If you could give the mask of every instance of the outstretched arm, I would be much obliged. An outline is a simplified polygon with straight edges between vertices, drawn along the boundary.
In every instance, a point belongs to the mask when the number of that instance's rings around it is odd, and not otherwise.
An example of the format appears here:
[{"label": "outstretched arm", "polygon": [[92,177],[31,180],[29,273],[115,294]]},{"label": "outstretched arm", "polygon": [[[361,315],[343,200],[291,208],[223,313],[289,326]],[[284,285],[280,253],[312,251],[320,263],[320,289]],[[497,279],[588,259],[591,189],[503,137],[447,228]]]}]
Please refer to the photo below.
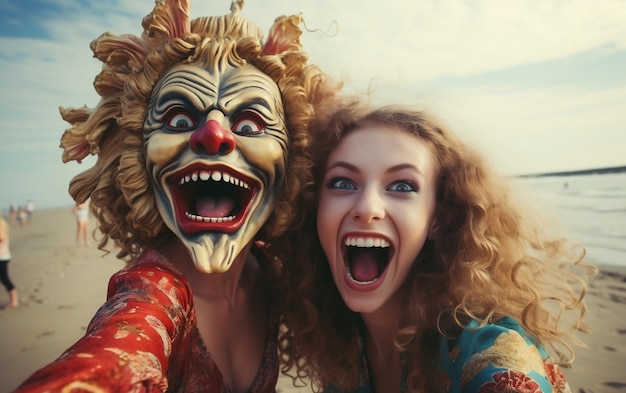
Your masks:
[{"label": "outstretched arm", "polygon": [[138,263],[115,274],[110,280],[107,301],[98,311],[90,323],[86,334],[52,363],[35,372],[13,393],[71,391],[75,388],[81,391],[104,392],[114,391],[137,392],[164,392],[168,386],[166,375],[171,351],[186,330],[178,326],[189,317],[191,294],[188,288],[182,285],[179,275],[156,263]]}]

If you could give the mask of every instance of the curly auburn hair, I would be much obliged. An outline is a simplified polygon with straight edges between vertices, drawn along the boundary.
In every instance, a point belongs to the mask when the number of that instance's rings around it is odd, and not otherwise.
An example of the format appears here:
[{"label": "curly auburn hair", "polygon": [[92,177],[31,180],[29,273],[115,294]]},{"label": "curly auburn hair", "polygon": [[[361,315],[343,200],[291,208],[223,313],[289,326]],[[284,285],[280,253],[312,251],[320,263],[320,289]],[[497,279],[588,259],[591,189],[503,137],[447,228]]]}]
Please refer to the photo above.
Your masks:
[{"label": "curly auburn hair", "polygon": [[435,377],[439,336],[455,337],[471,318],[484,324],[496,321],[505,316],[513,317],[550,352],[559,364],[569,364],[573,359],[572,343],[581,343],[575,333],[589,331],[583,319],[586,309],[583,299],[589,280],[598,270],[584,260],[586,250],[582,246],[548,234],[539,215],[530,215],[513,196],[513,189],[490,170],[483,158],[426,112],[399,107],[367,108],[357,102],[344,106],[316,121],[317,134],[312,146],[315,182],[300,195],[300,209],[305,218],[300,226],[295,226],[273,245],[285,256],[282,284],[285,329],[280,341],[283,373],[295,369],[294,380],[309,378],[317,390],[333,385],[341,391],[354,389],[358,382],[359,337],[364,327],[358,314],[347,308],[334,284],[327,259],[320,244],[316,229],[317,199],[328,157],[346,134],[367,126],[374,125],[406,131],[427,145],[435,160],[438,174],[434,233],[417,257],[407,279],[409,283],[405,301],[407,312],[396,333],[395,344],[408,370],[408,387],[411,392],[447,391],[440,379]]},{"label": "curly auburn hair", "polygon": [[99,245],[102,250],[110,240],[120,247],[119,258],[131,259],[139,255],[145,247],[173,235],[169,232],[157,210],[149,177],[146,170],[142,128],[152,90],[162,75],[172,66],[183,63],[209,67],[226,60],[235,67],[250,63],[275,80],[281,93],[289,139],[288,168],[274,211],[262,231],[264,236],[270,237],[281,233],[289,226],[295,211],[294,200],[303,185],[310,181],[310,162],[305,151],[310,139],[307,127],[318,103],[326,101],[340,89],[340,85],[331,82],[316,66],[308,64],[300,42],[302,16],[278,17],[270,31],[267,42],[263,43],[260,29],[239,15],[243,0],[232,2],[230,15],[189,20],[187,0],[158,0],[152,13],[143,19],[143,36],[104,34],[90,44],[94,56],[104,64],[93,85],[101,98],[96,108],[59,108],[63,119],[73,125],[62,135],[63,161],[75,160],[79,162],[89,154],[98,155],[96,165],[73,178],[68,191],[76,201],[83,202],[91,198],[90,204],[103,236]]}]

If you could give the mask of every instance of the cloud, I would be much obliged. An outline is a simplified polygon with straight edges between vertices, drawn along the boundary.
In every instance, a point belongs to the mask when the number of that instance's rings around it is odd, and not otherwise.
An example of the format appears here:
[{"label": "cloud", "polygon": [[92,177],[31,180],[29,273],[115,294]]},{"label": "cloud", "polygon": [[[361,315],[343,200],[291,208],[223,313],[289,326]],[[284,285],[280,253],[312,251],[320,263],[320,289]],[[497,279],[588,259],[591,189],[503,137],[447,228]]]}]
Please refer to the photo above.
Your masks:
[{"label": "cloud", "polygon": [[440,115],[463,139],[488,155],[502,174],[520,174],[564,170],[583,169],[595,166],[618,166],[626,164],[622,151],[626,141],[624,137],[624,122],[618,120],[626,104],[626,84],[607,89],[584,86],[557,86],[549,88],[531,88],[523,91],[503,88],[485,88],[451,89],[430,97],[428,101],[433,105]]},{"label": "cloud", "polygon": [[[626,145],[622,108],[626,107],[626,23],[626,9],[622,0],[530,0],[521,2],[483,1],[390,0],[380,1],[348,0],[304,0],[288,2],[277,0],[248,0],[242,13],[267,32],[277,15],[302,13],[308,30],[301,38],[311,60],[337,78],[347,79],[347,86],[360,92],[372,91],[374,103],[412,103],[436,111],[456,131],[489,155],[503,170],[513,173],[602,165],[624,160],[615,147]],[[91,85],[102,64],[93,58],[88,44],[103,32],[141,34],[141,19],[152,10],[153,1],[37,0],[18,2],[0,0],[0,113],[4,126],[0,133],[0,177],[13,185],[37,172],[46,172],[52,200],[65,201],[68,179],[87,166],[61,165],[58,140],[68,125],[58,115],[58,106],[95,106],[99,99]],[[210,1],[191,0],[191,17],[229,13],[230,0]],[[42,156],[55,163],[40,169]],[[50,171],[63,174],[55,177]]]},{"label": "cloud", "polygon": [[406,1],[393,0],[372,3],[371,7],[363,7],[356,13],[337,13],[338,35],[329,40],[329,45],[338,47],[336,62],[350,68],[355,79],[367,79],[374,75],[398,78],[426,81],[446,76],[466,76],[492,72],[517,66],[545,62],[607,47],[617,50],[626,48],[626,9],[622,1],[604,1],[592,4],[587,1],[535,1],[513,2],[490,1],[472,2]]}]

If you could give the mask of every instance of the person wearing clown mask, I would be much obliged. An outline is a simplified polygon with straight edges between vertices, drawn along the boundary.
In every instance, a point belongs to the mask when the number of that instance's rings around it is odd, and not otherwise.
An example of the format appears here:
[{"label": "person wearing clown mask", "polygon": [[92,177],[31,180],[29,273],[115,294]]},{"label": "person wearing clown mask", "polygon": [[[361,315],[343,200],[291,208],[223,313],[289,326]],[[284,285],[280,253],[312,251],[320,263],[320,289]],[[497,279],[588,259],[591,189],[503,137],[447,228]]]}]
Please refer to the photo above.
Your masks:
[{"label": "person wearing clown mask", "polygon": [[154,10],[143,21],[143,36],[104,34],[90,44],[95,56],[104,64],[93,85],[101,98],[96,108],[61,108],[62,117],[72,125],[62,136],[63,161],[80,161],[90,153],[98,156],[96,164],[71,180],[70,193],[77,202],[89,201],[103,236],[98,246],[103,250],[111,243],[120,248],[117,256],[130,263],[110,278],[106,303],[100,308],[88,326],[86,334],[58,358],[29,377],[15,392],[64,391],[235,392],[274,392],[278,374],[277,338],[280,312],[272,279],[280,268],[281,259],[271,256],[264,245],[286,230],[296,215],[294,198],[311,177],[305,152],[309,139],[309,124],[317,107],[330,104],[341,87],[308,62],[299,40],[301,16],[278,17],[264,42],[260,29],[239,15],[244,1],[233,2],[230,15],[189,19],[186,0],[157,0]]}]

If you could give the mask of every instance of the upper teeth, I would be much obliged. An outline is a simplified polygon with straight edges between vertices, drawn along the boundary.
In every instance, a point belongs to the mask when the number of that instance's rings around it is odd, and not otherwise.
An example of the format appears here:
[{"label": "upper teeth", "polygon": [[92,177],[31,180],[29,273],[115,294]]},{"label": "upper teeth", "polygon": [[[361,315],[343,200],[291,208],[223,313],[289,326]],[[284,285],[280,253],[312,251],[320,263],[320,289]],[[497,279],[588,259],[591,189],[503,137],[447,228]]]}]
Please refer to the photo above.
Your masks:
[{"label": "upper teeth", "polygon": [[366,247],[390,247],[390,243],[384,239],[376,237],[377,238],[369,237],[349,237],[345,239],[345,246]]},{"label": "upper teeth", "polygon": [[230,183],[243,188],[249,189],[250,187],[247,183],[241,180],[231,176],[218,170],[201,170],[199,171],[195,171],[184,176],[180,178],[179,184],[183,184],[191,182],[191,181],[195,182],[199,180],[203,181],[207,181],[210,179],[214,181],[222,181]]}]

